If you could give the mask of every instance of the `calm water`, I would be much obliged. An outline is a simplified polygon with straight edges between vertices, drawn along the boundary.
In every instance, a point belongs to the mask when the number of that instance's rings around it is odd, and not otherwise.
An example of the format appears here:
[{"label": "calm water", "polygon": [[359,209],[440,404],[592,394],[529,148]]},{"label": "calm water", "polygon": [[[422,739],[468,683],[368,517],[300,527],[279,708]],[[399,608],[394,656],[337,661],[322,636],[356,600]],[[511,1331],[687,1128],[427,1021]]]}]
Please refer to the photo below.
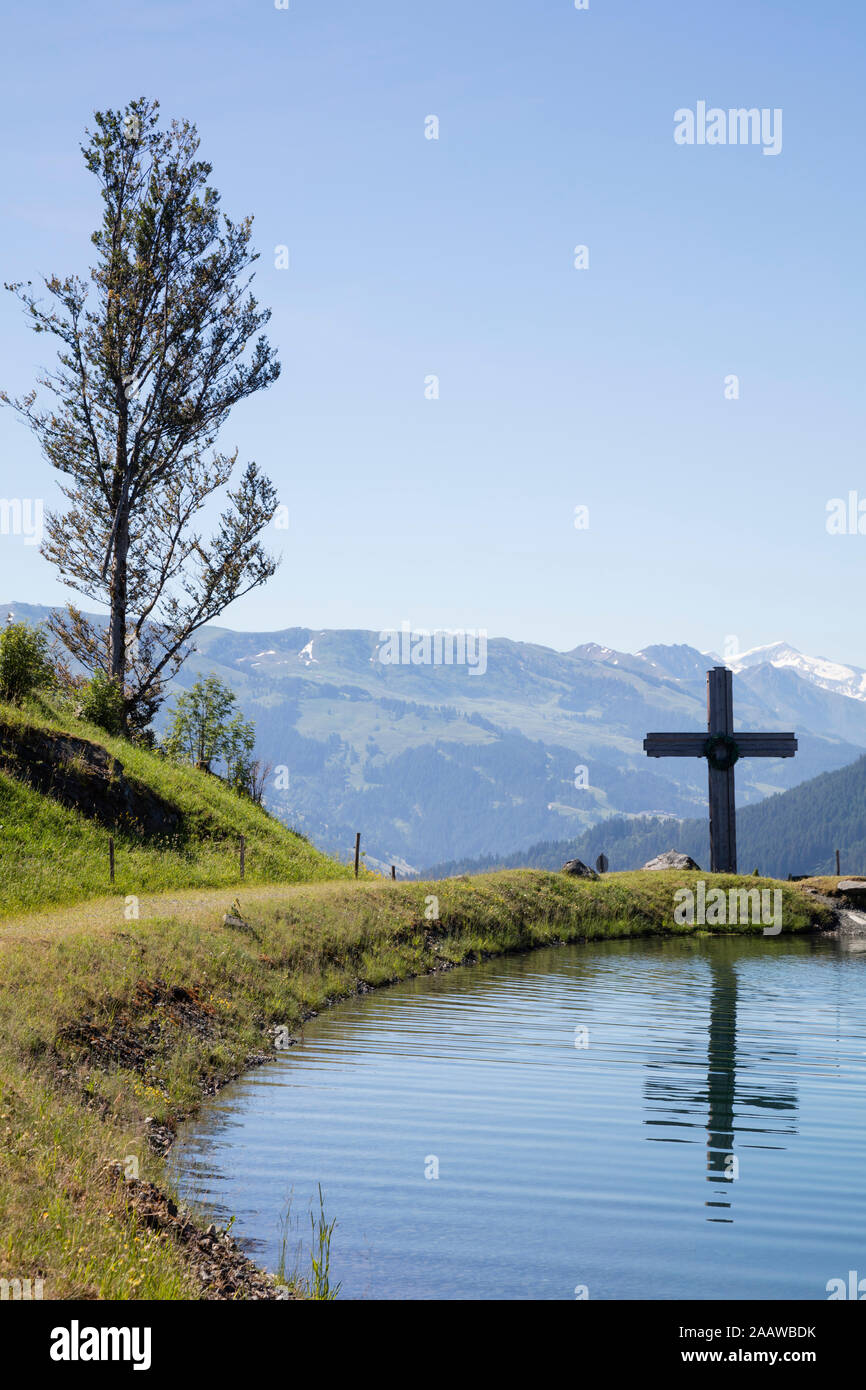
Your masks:
[{"label": "calm water", "polygon": [[332,1274],[349,1298],[574,1298],[577,1285],[587,1286],[590,1298],[826,1298],[826,1281],[866,1267],[866,957],[846,955],[824,941],[730,940],[604,943],[538,952],[397,986],[336,1007],[305,1025],[303,1043],[223,1090],[174,1149],[183,1194],[236,1221],[235,1231],[258,1262],[275,1268],[289,1198],[308,1266],[309,1212],[321,1182],[327,1215],[339,1221],[332,1245]]}]

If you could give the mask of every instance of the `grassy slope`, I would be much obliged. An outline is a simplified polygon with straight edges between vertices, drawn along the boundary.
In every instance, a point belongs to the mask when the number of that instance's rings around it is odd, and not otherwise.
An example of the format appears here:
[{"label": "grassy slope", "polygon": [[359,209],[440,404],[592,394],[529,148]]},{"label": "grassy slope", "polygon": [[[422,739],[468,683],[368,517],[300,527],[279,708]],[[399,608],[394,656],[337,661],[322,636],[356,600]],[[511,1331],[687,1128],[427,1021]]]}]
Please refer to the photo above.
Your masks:
[{"label": "grassy slope", "polygon": [[[522,871],[438,883],[338,882],[240,890],[245,927],[225,927],[216,894],[155,897],[138,922],[119,922],[104,914],[94,926],[88,905],[0,926],[0,1206],[0,1277],[45,1278],[45,1297],[180,1298],[196,1296],[196,1286],[181,1252],[168,1239],[145,1231],[126,1207],[122,1186],[108,1176],[108,1164],[136,1156],[142,1177],[164,1185],[164,1167],[145,1142],[146,1116],[171,1126],[196,1108],[203,1088],[239,1072],[252,1056],[273,1051],[273,1028],[296,1029],[310,1013],[358,990],[487,956],[563,941],[691,931],[672,924],[672,890],[701,875],[622,874],[593,883],[544,872]],[[785,930],[805,930],[823,915],[796,884],[783,886]],[[704,876],[710,883],[754,888],[768,881]],[[430,894],[438,897],[439,921],[426,920]]]},{"label": "grassy slope", "polygon": [[[0,703],[0,717],[7,725],[32,726],[70,733],[102,745],[123,764],[124,771],[180,810],[188,830],[184,846],[150,844],[120,829],[116,830],[116,897],[121,902],[127,896],[173,888],[228,886],[239,882],[239,836],[246,836],[246,882],[295,882],[348,876],[349,870],[316,850],[312,845],[247,800],[236,795],[217,778],[191,768],[175,766],[158,755],[51,710],[48,706],[31,703],[24,711]],[[109,891],[108,832],[98,823],[36,791],[0,769],[0,917],[15,911],[79,901]]]}]

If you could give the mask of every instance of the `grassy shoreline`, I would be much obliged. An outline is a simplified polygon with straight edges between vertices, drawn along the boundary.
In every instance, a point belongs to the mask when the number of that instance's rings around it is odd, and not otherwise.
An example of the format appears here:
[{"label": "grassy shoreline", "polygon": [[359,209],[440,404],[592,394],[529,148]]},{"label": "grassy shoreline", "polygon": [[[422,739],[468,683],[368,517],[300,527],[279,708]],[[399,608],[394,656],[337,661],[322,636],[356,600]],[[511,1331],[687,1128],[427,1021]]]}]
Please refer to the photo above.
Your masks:
[{"label": "grassy shoreline", "polygon": [[[357,992],[493,956],[559,943],[655,935],[691,935],[697,929],[673,924],[673,891],[701,880],[714,887],[782,888],[785,933],[830,926],[834,915],[801,885],[703,873],[624,873],[591,882],[538,871],[513,871],[426,884],[367,881],[237,887],[151,898],[138,921],[125,921],[123,896],[0,923],[0,1152],[0,1278],[44,1279],[44,1297],[157,1298],[264,1296],[253,1284],[202,1280],[202,1244],[177,1239],[177,1221],[155,1221],[140,1200],[166,1191],[163,1151],[181,1120],[193,1114],[203,1098],[250,1065],[266,1059],[314,1013]],[[237,891],[242,925],[223,925]],[[717,930],[761,935],[760,925]],[[120,1173],[138,1173],[137,1183],[117,1178]]]}]

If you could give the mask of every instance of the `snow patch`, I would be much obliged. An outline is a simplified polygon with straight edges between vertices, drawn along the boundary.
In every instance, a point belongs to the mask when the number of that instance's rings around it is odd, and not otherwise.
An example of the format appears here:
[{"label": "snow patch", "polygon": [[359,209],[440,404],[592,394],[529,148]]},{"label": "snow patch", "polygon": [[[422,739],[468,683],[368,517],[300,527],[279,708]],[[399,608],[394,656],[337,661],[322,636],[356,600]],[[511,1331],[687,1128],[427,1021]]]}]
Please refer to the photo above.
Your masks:
[{"label": "snow patch", "polygon": [[276,649],[270,649],[248,656],[238,658],[236,664],[240,664],[244,662],[255,662],[264,656],[276,655]]},{"label": "snow patch", "polygon": [[803,654],[786,642],[780,641],[750,649],[729,659],[727,663],[734,674],[767,663],[778,669],[789,669],[808,682],[824,690],[866,702],[866,671],[821,657],[813,657]]}]

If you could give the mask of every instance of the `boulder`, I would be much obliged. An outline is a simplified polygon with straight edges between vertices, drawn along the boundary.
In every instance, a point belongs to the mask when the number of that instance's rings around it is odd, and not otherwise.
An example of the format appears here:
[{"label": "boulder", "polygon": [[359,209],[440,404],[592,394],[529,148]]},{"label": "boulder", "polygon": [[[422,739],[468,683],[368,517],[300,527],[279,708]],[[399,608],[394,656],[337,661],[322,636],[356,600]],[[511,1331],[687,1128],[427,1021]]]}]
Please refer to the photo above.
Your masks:
[{"label": "boulder", "polygon": [[597,879],[599,876],[594,869],[586,865],[577,859],[573,859],[566,862],[563,866],[561,871],[569,875],[582,877],[590,879]]},{"label": "boulder", "polygon": [[700,870],[700,866],[688,855],[671,850],[652,859],[643,866],[643,870]]},{"label": "boulder", "polygon": [[860,880],[844,879],[837,882],[837,890],[853,907],[863,909],[866,905],[866,881]]},{"label": "boulder", "polygon": [[840,947],[845,950],[855,952],[861,952],[866,951],[866,915],[862,912],[850,910],[842,910],[837,915],[837,940]]}]

